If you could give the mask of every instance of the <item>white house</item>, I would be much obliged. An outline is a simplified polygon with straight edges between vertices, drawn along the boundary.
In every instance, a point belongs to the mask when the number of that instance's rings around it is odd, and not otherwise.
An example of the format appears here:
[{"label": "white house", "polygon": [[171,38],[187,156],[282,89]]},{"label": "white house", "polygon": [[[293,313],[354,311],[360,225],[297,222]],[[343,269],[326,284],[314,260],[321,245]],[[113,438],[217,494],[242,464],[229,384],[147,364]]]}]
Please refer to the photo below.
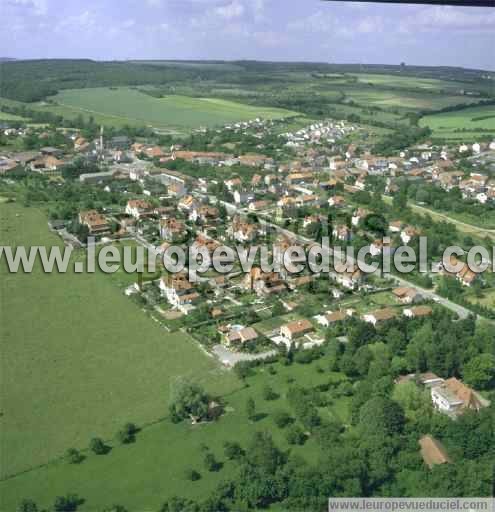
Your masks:
[{"label": "white house", "polygon": [[431,388],[431,397],[434,407],[440,412],[446,414],[455,416],[461,414],[468,409],[479,411],[483,406],[489,405],[476,392],[454,377],[445,381],[439,385]]}]

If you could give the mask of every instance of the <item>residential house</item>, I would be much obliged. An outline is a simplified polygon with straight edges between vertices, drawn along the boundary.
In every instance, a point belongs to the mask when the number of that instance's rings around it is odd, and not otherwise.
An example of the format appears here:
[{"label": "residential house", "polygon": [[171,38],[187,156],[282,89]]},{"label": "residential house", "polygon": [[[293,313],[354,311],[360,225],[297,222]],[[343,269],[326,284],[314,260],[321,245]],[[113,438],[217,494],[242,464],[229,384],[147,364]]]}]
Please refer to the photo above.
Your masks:
[{"label": "residential house", "polygon": [[61,170],[65,163],[64,161],[60,160],[54,156],[44,156],[31,162],[30,166],[32,171],[39,173],[45,176],[53,177],[57,176],[61,176]]},{"label": "residential house", "polygon": [[162,294],[172,306],[179,309],[186,314],[194,308],[193,304],[199,300],[200,296],[195,290],[193,286],[189,281],[186,271],[181,273],[169,274],[161,278],[159,286]]},{"label": "residential house", "polygon": [[162,218],[159,223],[160,229],[160,237],[164,240],[171,242],[175,242],[179,241],[183,239],[186,232],[187,232],[187,228],[184,222],[175,218]]},{"label": "residential house", "polygon": [[391,291],[396,298],[401,304],[411,304],[419,302],[423,299],[422,295],[415,288],[409,287],[400,287]]},{"label": "residential house", "polygon": [[406,245],[415,237],[419,236],[421,234],[419,230],[416,228],[412,226],[407,226],[400,232],[400,237],[403,243]]},{"label": "residential house", "polygon": [[339,208],[343,208],[346,204],[346,202],[344,197],[339,195],[334,195],[328,199],[328,205],[332,207]]},{"label": "residential house", "polygon": [[370,245],[370,252],[371,256],[377,256],[383,253],[388,254],[386,253],[390,253],[391,247],[390,241],[389,241],[382,239],[375,239]]},{"label": "residential house", "polygon": [[352,217],[351,221],[353,226],[357,227],[359,225],[360,221],[370,214],[371,213],[367,210],[363,208],[358,208],[358,209],[354,211]]},{"label": "residential house", "polygon": [[270,201],[266,200],[257,200],[259,201],[254,201],[250,203],[249,202],[248,209],[249,211],[254,212],[263,210],[267,208],[272,204]]},{"label": "residential house", "polygon": [[213,222],[217,220],[219,216],[219,212],[218,208],[210,205],[202,205],[198,207],[194,207],[189,215],[189,220],[193,222],[201,221],[203,223],[208,223]]},{"label": "residential house", "polygon": [[438,386],[444,382],[444,379],[438,376],[432,372],[424,372],[426,373],[421,373],[418,378],[419,383],[423,386],[427,388],[430,388],[434,386]]},{"label": "residential house", "polygon": [[153,214],[153,209],[150,203],[144,200],[138,199],[133,200],[129,200],[126,206],[126,214],[130,215],[137,219],[144,217],[149,216]]},{"label": "residential house", "polygon": [[334,239],[345,242],[349,242],[352,238],[352,231],[345,225],[335,225],[333,228],[332,234],[334,238]]},{"label": "residential house", "polygon": [[343,271],[345,272],[336,272],[336,279],[337,283],[341,284],[344,288],[348,289],[353,290],[359,287],[362,282],[364,277],[362,271],[356,266],[348,270]]},{"label": "residential house", "polygon": [[392,233],[398,233],[402,231],[403,223],[399,220],[395,221],[393,221],[389,223],[389,231]]},{"label": "residential house", "polygon": [[299,320],[295,320],[284,325],[280,327],[280,335],[287,340],[291,342],[309,333],[314,331],[314,328],[310,321],[306,319]]},{"label": "residential house", "polygon": [[294,185],[307,183],[311,183],[314,179],[314,177],[313,172],[309,172],[305,171],[307,172],[292,173],[288,175],[287,176],[285,182],[286,180],[287,185]]},{"label": "residential house", "polygon": [[254,194],[249,192],[245,190],[240,190],[236,189],[233,193],[234,203],[238,205],[243,204],[250,202],[254,200]]},{"label": "residential house", "polygon": [[232,221],[231,225],[228,229],[228,234],[235,240],[239,242],[244,243],[253,242],[258,235],[262,234],[262,230],[261,226],[257,223],[252,223],[244,221],[240,216],[235,216]]},{"label": "residential house", "polygon": [[267,163],[273,163],[273,159],[264,155],[256,154],[245,154],[247,155],[242,155],[238,157],[239,163],[246,166],[253,167],[259,167],[263,166]]},{"label": "residential house", "polygon": [[244,345],[247,343],[257,340],[259,337],[259,335],[253,327],[234,326],[225,334],[225,341],[228,346],[233,346]]},{"label": "residential house", "polygon": [[88,210],[79,212],[79,223],[88,227],[89,233],[91,235],[100,235],[109,231],[110,227],[105,217],[96,210]]},{"label": "residential house", "polygon": [[179,200],[178,205],[177,205],[180,210],[187,211],[193,211],[193,210],[198,208],[199,204],[197,200],[191,195],[186,195]]},{"label": "residential house", "polygon": [[432,315],[433,311],[431,307],[424,305],[420,306],[416,306],[409,308],[405,308],[403,311],[403,315],[407,317],[408,318],[420,318],[430,316]]},{"label": "residential house", "polygon": [[454,377],[446,380],[439,385],[431,388],[431,397],[434,407],[440,412],[454,417],[468,410],[473,410],[478,411],[483,407],[488,405],[487,401],[483,400],[478,393],[462,382]]},{"label": "residential house", "polygon": [[242,185],[242,181],[240,178],[236,177],[237,178],[232,178],[224,181],[224,184],[230,192],[232,192],[237,189],[239,189]]},{"label": "residential house", "polygon": [[259,295],[270,295],[280,293],[287,291],[287,286],[279,273],[273,272],[264,272],[258,267],[254,267],[245,277],[243,283],[244,289],[255,292]]},{"label": "residential house", "polygon": [[329,327],[336,324],[344,321],[353,315],[354,311],[352,309],[348,309],[344,311],[343,310],[332,312],[327,312],[327,314],[323,315],[318,318],[318,322],[325,327]]},{"label": "residential house", "polygon": [[450,257],[450,265],[454,268],[461,268],[456,272],[452,272],[448,271],[442,263],[441,266],[441,270],[443,274],[451,277],[455,277],[463,286],[470,287],[474,282],[478,278],[479,274],[470,269],[467,263],[462,262],[458,260],[454,257]]},{"label": "residential house", "polygon": [[366,313],[363,315],[362,319],[366,322],[373,324],[375,326],[380,323],[391,320],[397,317],[399,313],[395,309],[389,308],[384,308],[382,309],[376,310],[372,312]]}]

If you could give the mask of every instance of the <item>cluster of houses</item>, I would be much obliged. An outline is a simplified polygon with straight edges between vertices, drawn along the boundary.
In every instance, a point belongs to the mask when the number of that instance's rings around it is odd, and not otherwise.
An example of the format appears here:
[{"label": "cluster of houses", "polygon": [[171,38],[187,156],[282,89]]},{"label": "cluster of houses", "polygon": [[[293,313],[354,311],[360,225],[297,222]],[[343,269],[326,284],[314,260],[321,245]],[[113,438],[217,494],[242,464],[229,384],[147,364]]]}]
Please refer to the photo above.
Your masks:
[{"label": "cluster of houses", "polygon": [[[490,405],[490,401],[484,398],[476,391],[460,380],[455,377],[444,379],[431,372],[419,374],[413,374],[403,375],[396,379],[396,384],[400,385],[406,382],[413,382],[422,388],[429,390],[432,407],[438,412],[447,416],[454,420],[467,411],[473,411],[477,412]],[[430,469],[437,465],[446,464],[453,462],[441,441],[430,435],[423,435],[419,440],[420,454],[426,466]]]},{"label": "cluster of houses", "polygon": [[287,141],[285,145],[288,147],[299,147],[308,143],[312,144],[333,143],[355,131],[358,128],[343,121],[335,122],[328,121],[324,122],[314,123],[295,132],[289,132],[281,134],[280,137],[284,138]]}]

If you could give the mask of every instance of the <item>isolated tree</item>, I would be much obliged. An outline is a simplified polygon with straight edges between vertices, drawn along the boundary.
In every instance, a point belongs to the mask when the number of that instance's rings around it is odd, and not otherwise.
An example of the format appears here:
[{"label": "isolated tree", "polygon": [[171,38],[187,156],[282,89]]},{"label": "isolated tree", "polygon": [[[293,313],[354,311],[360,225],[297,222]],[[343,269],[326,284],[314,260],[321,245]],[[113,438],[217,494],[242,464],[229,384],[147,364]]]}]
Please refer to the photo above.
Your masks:
[{"label": "isolated tree", "polygon": [[216,459],[213,453],[209,452],[207,452],[204,457],[203,461],[206,469],[211,472],[216,471],[219,469],[220,465],[218,461]]},{"label": "isolated tree", "polygon": [[135,435],[137,431],[136,426],[132,423],[127,423],[117,434],[117,440],[122,444],[127,444],[131,443],[135,441]]},{"label": "isolated tree", "polygon": [[81,501],[77,494],[68,494],[65,496],[59,496],[55,498],[54,505],[53,507],[55,512],[72,512],[76,510]]},{"label": "isolated tree", "polygon": [[69,448],[66,453],[66,457],[69,463],[74,464],[78,464],[84,460],[84,456],[77,449],[73,448]]},{"label": "isolated tree", "polygon": [[185,470],[185,478],[188,480],[192,481],[196,481],[200,479],[201,477],[200,473],[197,471],[191,468]]},{"label": "isolated tree", "polygon": [[175,392],[175,396],[170,407],[170,411],[172,418],[182,420],[191,416],[203,419],[207,418],[208,406],[210,400],[204,389],[198,384],[183,382],[179,386]]}]

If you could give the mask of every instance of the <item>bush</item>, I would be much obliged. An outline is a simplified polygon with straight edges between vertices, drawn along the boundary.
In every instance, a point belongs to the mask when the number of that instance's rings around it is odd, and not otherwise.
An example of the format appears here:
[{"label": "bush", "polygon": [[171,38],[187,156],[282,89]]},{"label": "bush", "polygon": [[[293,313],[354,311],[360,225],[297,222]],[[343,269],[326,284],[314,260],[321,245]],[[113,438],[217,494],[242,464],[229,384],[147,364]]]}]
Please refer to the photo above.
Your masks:
[{"label": "bush", "polygon": [[265,400],[269,401],[277,399],[278,397],[277,393],[275,393],[273,389],[268,385],[265,385],[262,391],[262,395],[264,399]]},{"label": "bush", "polygon": [[117,433],[117,440],[122,444],[127,444],[131,443],[135,441],[135,435],[137,431],[137,427],[132,423],[128,423],[123,426],[125,427]]},{"label": "bush", "polygon": [[32,500],[28,499],[23,499],[25,500],[22,500],[17,509],[17,512],[38,512],[38,507],[36,503]]},{"label": "bush", "polygon": [[105,444],[101,438],[92,438],[90,442],[90,450],[94,452],[95,454],[100,455],[106,454],[108,450],[108,448]]},{"label": "bush", "polygon": [[200,473],[197,471],[193,469],[187,469],[185,472],[185,478],[188,480],[192,481],[196,481],[200,479],[201,477]]},{"label": "bush", "polygon": [[244,452],[239,443],[235,442],[225,442],[224,445],[224,452],[227,459],[232,460],[240,459],[244,454]]},{"label": "bush", "polygon": [[74,512],[82,501],[76,494],[69,494],[65,496],[60,496],[56,497],[53,508],[57,512]]},{"label": "bush", "polygon": [[81,463],[84,459],[84,457],[78,450],[74,448],[69,448],[66,453],[66,457],[69,463],[73,464],[77,464]]},{"label": "bush", "polygon": [[288,443],[292,445],[301,445],[305,443],[306,437],[303,431],[299,426],[295,425],[294,425],[287,431],[286,438]]},{"label": "bush", "polygon": [[279,428],[284,428],[289,425],[292,421],[291,417],[287,412],[283,411],[279,411],[274,414],[273,418],[275,425]]},{"label": "bush", "polygon": [[221,468],[221,464],[217,461],[214,455],[210,452],[209,452],[205,454],[204,461],[204,465],[207,470],[211,472],[217,471]]}]

